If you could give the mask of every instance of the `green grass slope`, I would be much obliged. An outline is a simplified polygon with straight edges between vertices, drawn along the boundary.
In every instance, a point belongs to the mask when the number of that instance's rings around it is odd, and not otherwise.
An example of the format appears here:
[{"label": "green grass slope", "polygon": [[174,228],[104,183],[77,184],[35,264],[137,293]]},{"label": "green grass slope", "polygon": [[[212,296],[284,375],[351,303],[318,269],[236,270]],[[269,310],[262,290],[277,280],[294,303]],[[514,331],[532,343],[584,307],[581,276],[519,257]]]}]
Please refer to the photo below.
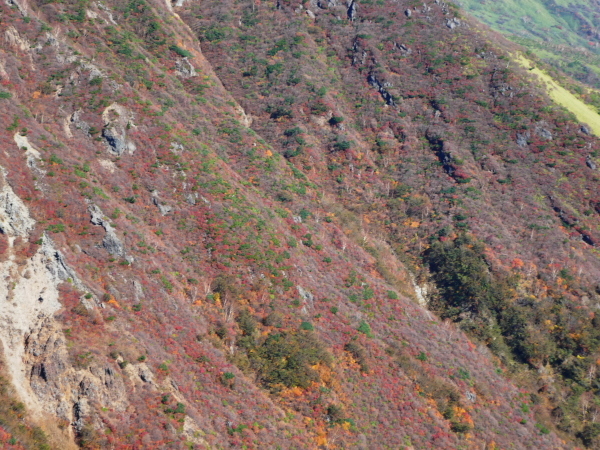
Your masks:
[{"label": "green grass slope", "polygon": [[597,31],[600,20],[597,4],[590,0],[534,0],[516,1],[512,0],[496,1],[461,0],[456,3],[477,18],[496,30],[506,34],[514,41],[528,48],[539,57],[577,79],[595,87],[600,86],[599,72],[600,62],[599,37]]}]

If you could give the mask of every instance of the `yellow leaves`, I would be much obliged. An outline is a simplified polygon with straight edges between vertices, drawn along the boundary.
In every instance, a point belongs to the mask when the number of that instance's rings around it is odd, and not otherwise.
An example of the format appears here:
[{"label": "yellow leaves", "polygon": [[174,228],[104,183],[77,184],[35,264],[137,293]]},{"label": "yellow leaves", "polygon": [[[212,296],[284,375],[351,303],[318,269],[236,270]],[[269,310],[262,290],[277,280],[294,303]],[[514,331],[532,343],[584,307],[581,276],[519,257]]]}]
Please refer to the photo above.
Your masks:
[{"label": "yellow leaves", "polygon": [[420,222],[416,221],[406,220],[408,221],[403,222],[403,225],[407,226],[411,228],[416,228],[420,227]]},{"label": "yellow leaves", "polygon": [[42,94],[41,91],[34,91],[32,95],[33,100],[34,99],[37,99],[41,97]]},{"label": "yellow leaves", "polygon": [[270,157],[274,154],[269,150],[268,149],[265,153],[266,157]]}]

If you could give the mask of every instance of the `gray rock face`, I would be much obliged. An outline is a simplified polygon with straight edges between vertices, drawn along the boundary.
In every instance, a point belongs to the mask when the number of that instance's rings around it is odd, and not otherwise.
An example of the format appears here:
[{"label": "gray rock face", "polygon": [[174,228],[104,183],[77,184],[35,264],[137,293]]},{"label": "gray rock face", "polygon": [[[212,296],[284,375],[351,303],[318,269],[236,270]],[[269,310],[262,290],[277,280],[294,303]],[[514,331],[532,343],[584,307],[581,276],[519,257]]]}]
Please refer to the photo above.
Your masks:
[{"label": "gray rock face", "polygon": [[296,286],[299,294],[303,301],[304,306],[303,307],[303,312],[306,313],[308,312],[307,306],[310,310],[314,308],[314,295],[300,286]]},{"label": "gray rock face", "polygon": [[111,148],[113,153],[117,156],[121,156],[126,150],[126,146],[125,139],[121,137],[115,129],[111,127],[112,128],[104,128],[102,132],[102,136],[106,141]]},{"label": "gray rock face", "polygon": [[101,245],[106,249],[109,254],[121,257],[126,257],[124,246],[116,234],[113,227],[100,209],[95,205],[88,207],[91,214],[91,223],[95,225],[102,226],[106,232]]},{"label": "gray rock face", "polygon": [[388,84],[380,82],[376,76],[372,73],[370,73],[367,78],[367,82],[378,90],[382,97],[389,106],[395,106],[396,104],[394,100],[392,95],[385,88],[390,86]]},{"label": "gray rock face", "polygon": [[412,49],[403,44],[400,44],[396,43],[395,45],[399,52],[406,56],[408,56],[412,54]]},{"label": "gray rock face", "polygon": [[102,115],[104,123],[104,127],[102,131],[102,136],[108,145],[109,151],[116,156],[121,156],[126,150],[132,155],[136,148],[134,143],[127,138],[127,131],[134,126],[132,113],[126,108],[115,103],[106,108]]},{"label": "gray rock face", "polygon": [[71,116],[70,121],[75,127],[76,128],[82,131],[85,135],[90,136],[89,132],[91,127],[88,123],[81,119],[82,110],[76,110]]},{"label": "gray rock face", "polygon": [[194,193],[190,193],[186,195],[186,200],[188,204],[192,205],[196,205],[196,195],[192,194]]},{"label": "gray rock face", "polygon": [[410,9],[406,9],[405,12],[406,17],[410,18],[412,15],[412,10]]},{"label": "gray rock face", "polygon": [[57,279],[63,281],[71,279],[76,286],[82,286],[81,282],[74,271],[68,266],[61,252],[55,249],[49,237],[45,233],[42,240],[42,252],[46,258],[46,269]]},{"label": "gray rock face", "polygon": [[317,7],[321,9],[326,9],[337,6],[337,0],[311,0],[311,5]]},{"label": "gray rock face", "polygon": [[22,0],[16,1],[18,0],[5,0],[6,4],[9,6],[15,6],[23,16],[26,16],[27,14],[26,4],[25,3],[24,5]]},{"label": "gray rock face", "polygon": [[35,224],[34,220],[30,217],[28,209],[23,202],[14,192],[5,180],[2,173],[2,180],[5,184],[0,191],[0,231],[4,234],[15,236],[26,236],[33,228]]},{"label": "gray rock face", "polygon": [[587,135],[591,135],[591,129],[586,125],[582,125],[580,129],[581,132]]},{"label": "gray rock face", "polygon": [[356,19],[357,11],[357,5],[355,0],[351,0],[348,5],[348,9],[347,11],[348,17],[350,21],[354,21]]},{"label": "gray rock face", "polygon": [[592,159],[591,155],[587,155],[586,160],[586,164],[590,169],[595,170],[597,169],[597,165],[595,163]]},{"label": "gray rock face", "polygon": [[157,197],[153,197],[152,201],[154,205],[158,208],[162,216],[165,216],[172,212],[173,208],[171,206],[164,204],[161,203]]},{"label": "gray rock face", "polygon": [[446,26],[451,29],[455,29],[457,27],[461,25],[461,21],[457,18],[451,18],[453,19],[448,19],[446,22]]},{"label": "gray rock face", "polygon": [[544,139],[548,140],[552,140],[553,136],[551,132],[546,128],[547,124],[544,122],[539,122],[536,126],[534,130],[535,134],[541,138]]},{"label": "gray rock face", "polygon": [[183,78],[189,78],[197,76],[198,74],[193,66],[187,57],[182,58],[176,61],[176,70],[177,74]]},{"label": "gray rock face", "polygon": [[527,147],[528,143],[529,135],[529,133],[517,133],[516,138],[516,143],[521,147]]}]

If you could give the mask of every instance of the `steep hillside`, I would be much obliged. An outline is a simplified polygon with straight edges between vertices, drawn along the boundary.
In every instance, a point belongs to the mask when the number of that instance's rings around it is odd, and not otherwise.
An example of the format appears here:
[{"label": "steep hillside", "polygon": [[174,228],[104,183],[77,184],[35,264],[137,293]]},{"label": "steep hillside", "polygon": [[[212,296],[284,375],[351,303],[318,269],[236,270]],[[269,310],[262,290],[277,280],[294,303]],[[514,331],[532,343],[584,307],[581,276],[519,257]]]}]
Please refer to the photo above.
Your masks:
[{"label": "steep hillside", "polygon": [[598,140],[566,110],[551,101],[532,73],[509,60],[518,49],[508,42],[493,44],[484,30],[446,2],[378,1],[138,0],[93,2],[86,0],[6,0],[0,4],[0,124],[0,272],[0,338],[3,350],[0,376],[0,441],[5,448],[221,449],[404,448],[596,448],[599,442],[600,332],[596,311],[600,307]]}]

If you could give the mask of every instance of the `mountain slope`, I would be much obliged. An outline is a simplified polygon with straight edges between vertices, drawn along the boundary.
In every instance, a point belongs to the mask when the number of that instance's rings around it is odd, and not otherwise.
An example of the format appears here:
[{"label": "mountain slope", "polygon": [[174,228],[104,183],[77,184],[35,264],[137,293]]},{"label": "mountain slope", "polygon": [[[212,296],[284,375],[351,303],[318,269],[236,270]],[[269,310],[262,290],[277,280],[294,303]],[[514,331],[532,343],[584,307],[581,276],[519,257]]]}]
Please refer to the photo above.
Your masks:
[{"label": "mountain slope", "polygon": [[599,196],[595,166],[597,139],[532,84],[529,71],[507,66],[511,44],[492,45],[478,26],[444,3],[248,1],[11,2],[2,3],[0,64],[2,115],[1,267],[3,372],[15,388],[6,397],[25,404],[9,413],[27,419],[29,435],[9,420],[1,422],[3,444],[37,448],[421,448],[567,448],[596,445],[598,259],[596,253]]}]

